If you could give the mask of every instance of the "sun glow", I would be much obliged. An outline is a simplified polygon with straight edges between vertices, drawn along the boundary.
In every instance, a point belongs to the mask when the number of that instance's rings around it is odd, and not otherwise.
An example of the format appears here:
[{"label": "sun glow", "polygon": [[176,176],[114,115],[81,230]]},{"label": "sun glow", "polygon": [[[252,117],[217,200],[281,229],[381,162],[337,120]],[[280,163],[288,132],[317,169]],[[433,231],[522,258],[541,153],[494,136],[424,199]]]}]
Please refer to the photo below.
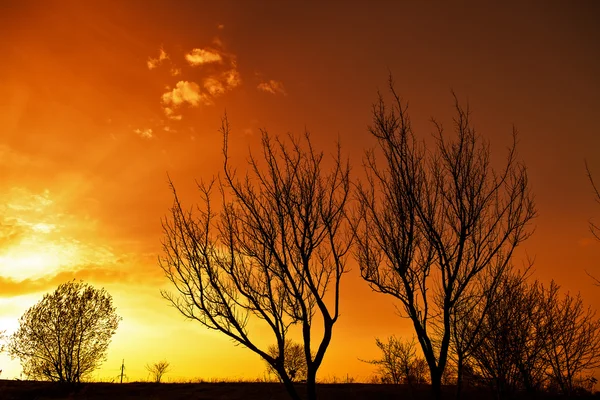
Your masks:
[{"label": "sun glow", "polygon": [[28,245],[26,240],[19,245],[15,246],[2,254],[0,254],[0,275],[17,280],[21,280],[41,277],[59,272],[61,268],[61,265],[70,264],[78,258],[77,250],[64,245],[60,245],[53,243],[48,243],[33,245]]}]

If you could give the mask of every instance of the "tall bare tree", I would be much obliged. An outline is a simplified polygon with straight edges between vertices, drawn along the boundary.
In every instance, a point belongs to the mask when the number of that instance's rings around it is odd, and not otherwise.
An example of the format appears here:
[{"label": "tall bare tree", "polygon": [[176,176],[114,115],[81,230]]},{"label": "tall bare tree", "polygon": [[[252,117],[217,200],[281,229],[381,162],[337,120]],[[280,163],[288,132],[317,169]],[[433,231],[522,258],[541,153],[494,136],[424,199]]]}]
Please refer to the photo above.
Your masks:
[{"label": "tall bare tree", "polygon": [[[202,205],[188,210],[183,207],[173,185],[174,201],[169,218],[164,220],[164,254],[160,260],[160,265],[176,290],[176,294],[162,293],[186,318],[195,319],[207,327],[221,332],[259,355],[278,372],[292,399],[300,398],[286,369],[285,346],[291,326],[299,326],[306,365],[307,399],[316,399],[316,374],[332,338],[333,328],[339,316],[340,284],[352,239],[351,229],[347,229],[346,208],[350,192],[349,163],[342,160],[339,144],[330,171],[324,172],[324,155],[313,148],[307,132],[301,141],[290,136],[287,141],[271,138],[266,131],[262,132],[262,163],[250,154],[248,171],[240,178],[230,166],[228,152],[229,124],[225,116],[221,129],[224,139],[224,179],[215,181],[220,195],[221,209],[216,213],[211,200],[211,189],[214,184],[199,184]],[[248,324],[251,317],[267,326],[278,349],[276,356],[257,344],[266,338],[250,335]]]},{"label": "tall bare tree", "polygon": [[373,108],[373,124],[369,130],[377,140],[384,164],[378,164],[375,151],[367,152],[365,163],[367,178],[366,183],[358,185],[357,195],[360,205],[359,217],[354,225],[357,235],[356,255],[363,277],[374,290],[391,295],[399,300],[406,315],[412,321],[417,338],[429,367],[434,395],[439,398],[442,376],[447,362],[451,335],[451,320],[458,304],[469,291],[477,277],[491,269],[500,274],[508,266],[515,248],[529,236],[528,224],[535,214],[534,204],[529,190],[525,166],[516,160],[516,135],[513,130],[513,144],[509,149],[505,165],[500,171],[491,167],[489,145],[476,133],[469,120],[469,110],[461,107],[455,97],[455,136],[449,136],[435,119],[434,149],[429,148],[414,136],[406,106],[398,96],[390,79],[391,104],[387,104],[381,95]]}]

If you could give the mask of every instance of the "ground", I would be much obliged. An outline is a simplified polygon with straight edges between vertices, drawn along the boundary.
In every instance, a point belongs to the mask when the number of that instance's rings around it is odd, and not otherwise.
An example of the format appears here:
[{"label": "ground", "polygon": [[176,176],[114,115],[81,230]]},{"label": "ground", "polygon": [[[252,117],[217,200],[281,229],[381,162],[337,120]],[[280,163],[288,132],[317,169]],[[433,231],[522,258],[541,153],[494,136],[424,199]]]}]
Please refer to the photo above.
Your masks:
[{"label": "ground", "polygon": [[[106,383],[86,383],[73,388],[47,382],[0,380],[0,400],[41,400],[50,399],[54,400],[65,399],[94,400],[106,399],[115,400],[143,399],[152,400],[204,400],[208,399],[231,400],[287,400],[288,397],[282,385],[277,383],[166,383],[162,384],[146,383],[128,383],[124,384]],[[319,399],[334,400],[353,400],[430,399],[429,386],[414,388],[412,392],[408,386],[400,385],[357,384],[319,384],[318,389]],[[492,393],[479,390],[468,390],[463,399],[493,399],[497,397]],[[445,399],[454,399],[454,387],[444,387]],[[600,398],[591,395],[584,398]],[[301,392],[303,389],[302,385],[298,385]],[[553,397],[537,397],[541,398],[555,398]]]}]

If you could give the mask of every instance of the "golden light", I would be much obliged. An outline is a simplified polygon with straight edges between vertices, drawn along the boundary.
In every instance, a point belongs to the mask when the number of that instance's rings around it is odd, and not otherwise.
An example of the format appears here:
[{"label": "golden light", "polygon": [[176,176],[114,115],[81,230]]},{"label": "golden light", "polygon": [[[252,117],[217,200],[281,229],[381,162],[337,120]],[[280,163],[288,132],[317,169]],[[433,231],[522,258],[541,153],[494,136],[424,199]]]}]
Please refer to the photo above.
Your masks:
[{"label": "golden light", "polygon": [[19,280],[38,278],[58,272],[60,268],[67,260],[76,258],[77,251],[68,247],[51,243],[47,243],[28,246],[26,240],[25,242],[11,248],[0,255],[0,275],[4,277]]}]

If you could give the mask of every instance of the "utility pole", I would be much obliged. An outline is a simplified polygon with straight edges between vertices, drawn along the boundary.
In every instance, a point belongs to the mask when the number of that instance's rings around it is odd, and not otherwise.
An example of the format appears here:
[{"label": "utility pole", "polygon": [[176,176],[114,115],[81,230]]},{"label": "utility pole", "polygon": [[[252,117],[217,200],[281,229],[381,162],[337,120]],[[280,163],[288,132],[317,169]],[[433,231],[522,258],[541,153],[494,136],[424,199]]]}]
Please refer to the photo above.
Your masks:
[{"label": "utility pole", "polygon": [[123,383],[124,369],[125,369],[124,364],[124,359],[123,359],[121,368],[120,381],[121,385]]}]

